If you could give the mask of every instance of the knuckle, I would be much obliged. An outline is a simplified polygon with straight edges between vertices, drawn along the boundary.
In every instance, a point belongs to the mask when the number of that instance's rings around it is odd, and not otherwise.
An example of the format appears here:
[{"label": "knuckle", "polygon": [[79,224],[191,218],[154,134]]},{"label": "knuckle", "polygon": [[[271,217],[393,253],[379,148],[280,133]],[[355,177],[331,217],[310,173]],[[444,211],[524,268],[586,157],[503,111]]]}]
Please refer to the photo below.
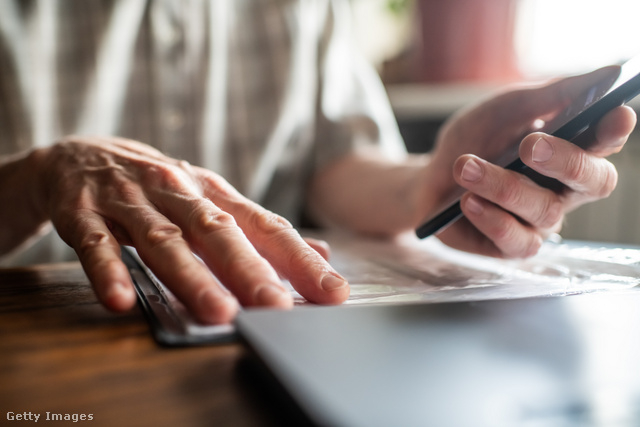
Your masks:
[{"label": "knuckle", "polygon": [[518,186],[509,183],[505,183],[500,185],[496,190],[495,197],[495,201],[497,205],[504,206],[510,206],[518,204],[520,198],[520,194],[518,191]]},{"label": "knuckle", "polygon": [[493,233],[493,239],[498,247],[505,247],[508,243],[512,242],[515,236],[515,230],[513,226],[507,221],[501,223]]},{"label": "knuckle", "polygon": [[588,159],[586,153],[581,152],[576,155],[571,157],[568,162],[566,171],[568,180],[573,183],[583,183],[587,181],[592,172],[592,169],[589,165]]},{"label": "knuckle", "polygon": [[193,211],[191,218],[189,222],[192,232],[202,235],[206,235],[212,233],[236,227],[237,223],[232,215],[226,212],[218,210],[213,210],[208,206],[202,206]]},{"label": "knuckle", "polygon": [[165,224],[151,226],[145,233],[145,241],[152,247],[163,246],[182,239],[182,231],[177,225],[170,223]]},{"label": "knuckle", "polygon": [[160,184],[164,186],[170,186],[176,182],[175,174],[171,167],[167,165],[160,163],[154,163],[146,169],[149,176],[154,181],[154,184]]},{"label": "knuckle", "polygon": [[[102,166],[97,169],[101,175],[104,181],[117,183],[124,182],[130,182],[125,177],[125,169],[122,165],[114,163],[109,163]],[[105,159],[105,163],[109,162]]]},{"label": "knuckle", "polygon": [[542,245],[542,239],[536,234],[521,246],[518,255],[517,253],[517,258],[527,258],[537,254]]},{"label": "knuckle", "polygon": [[610,162],[603,172],[604,176],[601,181],[602,183],[596,196],[599,198],[605,198],[611,195],[617,185],[618,178],[618,174],[616,169]]},{"label": "knuckle", "polygon": [[293,228],[292,224],[287,220],[279,215],[276,214],[265,209],[259,209],[251,214],[250,219],[251,228],[259,233],[270,236],[280,234],[284,232],[290,232]]},{"label": "knuckle", "polygon": [[541,240],[537,234],[533,234],[533,236],[529,238],[524,238],[517,233],[516,227],[504,227],[501,232],[496,235],[495,241],[498,247],[502,248],[501,250],[505,258],[517,259],[526,258],[535,255],[538,251],[542,244]]},{"label": "knuckle", "polygon": [[561,202],[555,199],[549,199],[542,207],[535,219],[533,225],[543,228],[549,228],[553,226],[562,220],[564,213],[563,207]]},{"label": "knuckle", "polygon": [[190,174],[178,165],[173,165],[168,163],[157,161],[153,161],[143,166],[143,180],[145,184],[150,186],[153,188],[168,190],[176,192],[180,192],[186,187],[193,187],[193,186],[186,177]]},{"label": "knuckle", "polygon": [[111,240],[109,235],[105,232],[100,230],[93,230],[81,236],[75,249],[78,253],[80,257],[85,257],[96,249],[110,244]]},{"label": "knuckle", "polygon": [[593,164],[586,153],[581,153],[571,159],[567,171],[569,181],[574,184],[574,187],[595,198],[605,198],[609,196],[617,186],[618,174],[614,165],[607,161],[603,164]]}]

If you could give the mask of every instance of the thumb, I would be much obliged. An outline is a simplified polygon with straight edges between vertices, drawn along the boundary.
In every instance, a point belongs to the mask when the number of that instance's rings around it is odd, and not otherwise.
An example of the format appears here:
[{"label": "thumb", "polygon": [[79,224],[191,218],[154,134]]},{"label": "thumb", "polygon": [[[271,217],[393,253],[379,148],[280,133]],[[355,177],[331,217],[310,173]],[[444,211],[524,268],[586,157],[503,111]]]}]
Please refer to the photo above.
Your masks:
[{"label": "thumb", "polygon": [[550,123],[564,120],[583,109],[587,105],[603,96],[611,87],[619,77],[621,70],[621,66],[608,66],[585,74],[564,78],[532,90],[527,98],[528,105],[523,110],[535,117],[553,116],[568,107],[566,113],[561,114],[547,125],[551,128],[555,127]]}]

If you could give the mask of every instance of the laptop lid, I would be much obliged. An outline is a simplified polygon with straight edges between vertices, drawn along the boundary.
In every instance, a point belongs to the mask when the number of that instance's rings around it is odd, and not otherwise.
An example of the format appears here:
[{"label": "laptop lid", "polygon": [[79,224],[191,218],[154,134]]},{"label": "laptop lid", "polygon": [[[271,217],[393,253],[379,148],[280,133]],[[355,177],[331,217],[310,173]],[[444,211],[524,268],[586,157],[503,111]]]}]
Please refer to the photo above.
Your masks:
[{"label": "laptop lid", "polygon": [[291,311],[250,310],[240,313],[236,324],[238,333],[264,366],[277,380],[313,424],[320,426],[509,426],[640,426],[640,293],[626,292],[494,301],[374,306],[298,307]]}]

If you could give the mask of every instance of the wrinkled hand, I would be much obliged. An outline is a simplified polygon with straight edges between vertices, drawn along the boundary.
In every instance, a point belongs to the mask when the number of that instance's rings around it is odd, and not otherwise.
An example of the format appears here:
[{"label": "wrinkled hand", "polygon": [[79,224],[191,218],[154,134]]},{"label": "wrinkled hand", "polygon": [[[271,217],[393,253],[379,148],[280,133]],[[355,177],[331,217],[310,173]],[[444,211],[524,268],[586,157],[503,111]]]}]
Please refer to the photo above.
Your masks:
[{"label": "wrinkled hand", "polygon": [[[627,107],[616,108],[601,119],[597,126],[584,135],[593,141],[588,149],[584,150],[569,142],[534,130],[539,129],[541,121],[552,117],[590,86],[612,70],[608,68],[581,76],[563,79],[542,87],[521,89],[503,94],[458,115],[445,125],[439,137],[430,166],[436,171],[431,175],[442,177],[436,193],[444,197],[457,184],[468,190],[461,199],[461,207],[465,217],[437,235],[440,239],[451,246],[472,252],[501,257],[525,257],[535,254],[546,237],[560,230],[565,213],[585,203],[607,197],[617,184],[617,170],[605,157],[621,150],[637,120],[633,110]],[[501,168],[485,160],[493,158],[512,143],[522,139],[519,149],[519,156],[526,165],[544,175],[553,177],[568,187],[559,193],[543,188],[521,174]]]},{"label": "wrinkled hand", "polygon": [[318,303],[340,303],[348,297],[349,289],[346,281],[326,262],[327,248],[320,242],[303,240],[287,221],[244,197],[219,176],[211,172],[165,156],[150,146],[119,138],[69,137],[59,143],[38,151],[40,207],[50,218],[63,240],[73,247],[100,301],[112,310],[127,310],[135,304],[135,294],[128,271],[120,257],[120,244],[133,245],[145,263],[200,321],[207,323],[224,323],[233,320],[239,304],[289,308],[293,299],[282,285],[280,276],[289,280],[296,290],[308,300]]}]

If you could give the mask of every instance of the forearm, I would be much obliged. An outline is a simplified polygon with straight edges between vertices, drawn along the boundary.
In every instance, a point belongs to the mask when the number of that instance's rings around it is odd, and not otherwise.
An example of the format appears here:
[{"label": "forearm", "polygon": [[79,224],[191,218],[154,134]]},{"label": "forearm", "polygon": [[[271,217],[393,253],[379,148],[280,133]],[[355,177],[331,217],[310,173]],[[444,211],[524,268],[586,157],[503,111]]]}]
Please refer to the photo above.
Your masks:
[{"label": "forearm", "polygon": [[34,152],[0,157],[0,256],[9,253],[34,236],[48,224],[46,216],[37,206],[36,181],[36,156]]},{"label": "forearm", "polygon": [[316,174],[311,182],[307,204],[313,216],[324,225],[332,225],[345,228],[362,233],[389,236],[406,231],[416,226],[423,218],[428,207],[434,203],[436,193],[429,175],[431,171],[426,166],[429,161],[429,156],[412,156],[402,163],[391,162],[375,151],[352,154],[338,161]]}]

